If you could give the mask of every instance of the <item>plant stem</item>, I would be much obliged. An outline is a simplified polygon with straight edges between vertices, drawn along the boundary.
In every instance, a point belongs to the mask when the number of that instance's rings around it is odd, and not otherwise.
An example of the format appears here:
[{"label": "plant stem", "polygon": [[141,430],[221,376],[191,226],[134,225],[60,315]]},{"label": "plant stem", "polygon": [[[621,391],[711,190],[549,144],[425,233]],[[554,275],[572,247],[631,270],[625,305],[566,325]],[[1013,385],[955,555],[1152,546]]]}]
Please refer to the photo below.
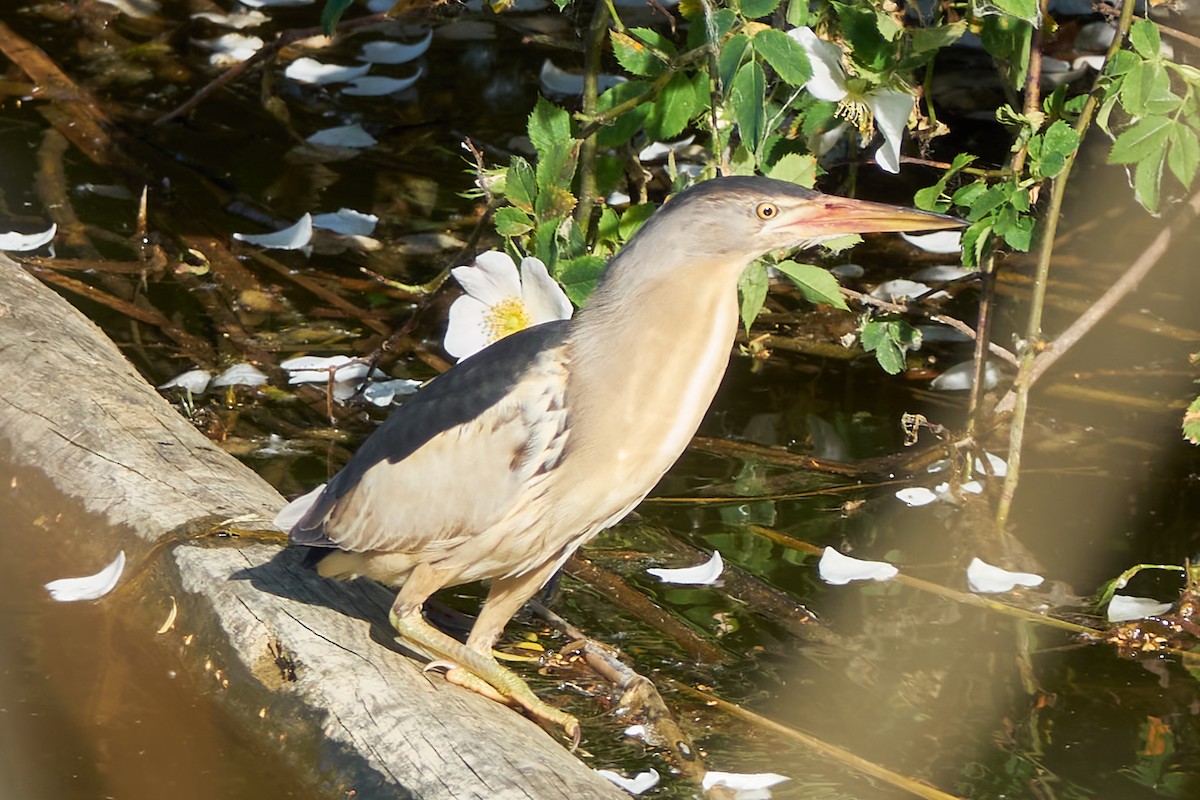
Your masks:
[{"label": "plant stem", "polygon": [[[607,2],[596,3],[588,31],[581,113],[586,117],[594,117],[596,113],[598,93],[598,79],[601,63],[601,53],[608,34],[608,25],[610,18],[610,7]],[[596,175],[597,142],[596,132],[592,131],[583,139],[579,154],[579,199],[575,211],[575,220],[586,242],[597,192]]]}]

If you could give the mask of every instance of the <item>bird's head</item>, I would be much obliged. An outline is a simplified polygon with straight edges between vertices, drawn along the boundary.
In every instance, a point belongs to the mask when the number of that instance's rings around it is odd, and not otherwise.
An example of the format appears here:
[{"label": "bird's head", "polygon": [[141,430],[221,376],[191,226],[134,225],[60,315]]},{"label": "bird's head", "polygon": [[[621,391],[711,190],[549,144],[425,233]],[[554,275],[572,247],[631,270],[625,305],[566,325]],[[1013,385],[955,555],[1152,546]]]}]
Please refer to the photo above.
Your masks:
[{"label": "bird's head", "polygon": [[623,270],[629,266],[620,261],[635,261],[641,271],[652,265],[668,271],[689,263],[726,264],[736,274],[751,261],[769,252],[812,246],[833,237],[861,233],[932,230],[962,227],[967,223],[954,217],[903,207],[823,194],[788,182],[761,177],[725,177],[703,182],[678,194],[661,208],[626,246],[630,258],[618,260],[612,267]]}]

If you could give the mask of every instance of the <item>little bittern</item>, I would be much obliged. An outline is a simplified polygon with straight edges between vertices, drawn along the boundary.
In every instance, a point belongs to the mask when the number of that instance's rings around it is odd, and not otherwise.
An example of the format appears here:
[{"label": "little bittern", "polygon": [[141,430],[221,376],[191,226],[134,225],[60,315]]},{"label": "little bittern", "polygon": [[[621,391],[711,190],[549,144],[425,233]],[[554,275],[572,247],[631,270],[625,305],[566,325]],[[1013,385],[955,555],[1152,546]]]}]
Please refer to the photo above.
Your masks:
[{"label": "little bittern", "polygon": [[[389,619],[405,645],[448,667],[447,679],[522,707],[541,721],[560,725],[577,740],[580,728],[573,717],[537,698],[522,680],[493,660],[492,648],[507,622],[582,544],[623,518],[647,495],[688,444],[714,396],[727,365],[738,322],[737,282],[746,265],[767,252],[811,245],[843,234],[954,228],[964,223],[948,216],[825,195],[781,181],[755,177],[729,177],[708,181],[680,193],[655,214],[612,260],[585,307],[571,320],[542,324],[505,337],[440,376],[397,409],[328,484],[293,502],[280,516],[294,543],[332,549],[317,567],[324,576],[366,576],[400,588]],[[490,591],[465,645],[427,624],[421,612],[427,598],[442,587],[490,579]]]}]

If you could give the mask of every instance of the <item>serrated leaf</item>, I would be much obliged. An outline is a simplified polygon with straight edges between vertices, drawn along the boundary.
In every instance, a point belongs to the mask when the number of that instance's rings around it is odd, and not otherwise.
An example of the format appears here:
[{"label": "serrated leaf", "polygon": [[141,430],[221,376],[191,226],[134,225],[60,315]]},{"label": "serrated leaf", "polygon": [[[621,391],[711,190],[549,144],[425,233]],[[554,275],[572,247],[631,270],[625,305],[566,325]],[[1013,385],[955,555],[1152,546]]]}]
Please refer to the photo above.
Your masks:
[{"label": "serrated leaf", "polygon": [[741,300],[740,305],[740,315],[743,326],[748,334],[754,321],[763,307],[768,293],[769,281],[767,270],[764,264],[760,261],[755,261],[744,270],[739,278],[738,288]]},{"label": "serrated leaf", "polygon": [[862,236],[858,234],[844,234],[825,239],[820,242],[819,247],[831,255],[836,255],[857,245],[863,241]]},{"label": "serrated leaf", "polygon": [[1028,22],[1035,22],[1039,16],[1039,10],[1037,0],[993,0],[994,4],[1000,9],[1009,15]]},{"label": "serrated leaf", "polygon": [[729,100],[742,142],[750,152],[756,152],[761,143],[766,123],[765,102],[765,75],[760,65],[754,61],[749,61],[739,69],[730,86]]},{"label": "serrated leaf", "polygon": [[1063,120],[1057,120],[1047,129],[1044,135],[1044,151],[1057,153],[1064,156],[1068,156],[1075,152],[1081,142],[1078,134],[1073,127]]},{"label": "serrated leaf", "polygon": [[789,27],[793,28],[807,26],[810,15],[808,3],[802,2],[789,2],[787,6],[786,15],[786,21]]},{"label": "serrated leaf", "polygon": [[797,41],[780,30],[767,29],[759,32],[751,41],[753,47],[784,82],[794,87],[802,87],[812,76],[812,68],[805,50]]},{"label": "serrated leaf", "polygon": [[665,71],[668,62],[676,53],[674,45],[659,33],[647,28],[635,28],[627,32],[612,30],[610,36],[615,56],[622,67],[632,74],[645,77],[657,77]]},{"label": "serrated leaf", "polygon": [[527,213],[519,208],[508,206],[496,209],[494,219],[497,233],[505,237],[511,237],[520,236],[534,229],[534,223]]},{"label": "serrated leaf", "polygon": [[1185,188],[1190,188],[1192,182],[1200,165],[1200,143],[1194,130],[1181,123],[1176,123],[1171,134],[1171,146],[1167,156],[1167,163],[1172,173]]},{"label": "serrated leaf", "polygon": [[970,225],[964,232],[962,238],[962,248],[963,266],[967,268],[978,268],[983,261],[991,244],[992,225],[989,220]]},{"label": "serrated leaf", "polygon": [[1141,116],[1147,113],[1152,105],[1160,106],[1169,104],[1169,98],[1174,97],[1171,92],[1169,76],[1164,66],[1157,62],[1143,62],[1133,69],[1124,77],[1120,93],[1121,102],[1126,111],[1133,116]]},{"label": "serrated leaf", "polygon": [[[597,145],[603,149],[617,148],[627,143],[641,128],[650,111],[650,103],[643,103],[623,113],[610,124],[597,131]],[[647,94],[650,89],[650,83],[635,80],[618,84],[601,94],[597,100],[597,114],[605,113],[617,105]]]},{"label": "serrated leaf", "polygon": [[954,159],[949,168],[934,185],[917,191],[914,196],[914,202],[920,209],[943,212],[949,209],[950,203],[942,197],[951,178],[975,159],[973,155],[966,153],[959,153]]},{"label": "serrated leaf", "polygon": [[967,220],[975,222],[983,218],[1000,206],[1008,199],[1008,193],[1005,186],[990,186],[976,197],[970,205]]},{"label": "serrated leaf", "polygon": [[628,241],[637,231],[653,214],[656,209],[654,205],[650,203],[631,205],[621,216],[618,229],[622,240]]},{"label": "serrated leaf", "polygon": [[645,119],[646,134],[653,140],[664,140],[674,138],[680,134],[694,115],[704,108],[704,104],[697,98],[694,85],[690,77],[683,72],[677,72],[670,79],[659,94]]},{"label": "serrated leaf", "polygon": [[1147,211],[1153,214],[1157,212],[1160,200],[1162,172],[1166,153],[1160,150],[1137,163],[1134,169],[1134,184],[1135,196]]},{"label": "serrated leaf", "polygon": [[911,51],[915,54],[939,50],[952,44],[962,37],[967,30],[966,20],[956,22],[929,28],[909,28],[909,39],[911,43]]},{"label": "serrated leaf", "polygon": [[781,0],[741,0],[739,4],[742,15],[747,19],[759,19],[772,13],[779,5]]},{"label": "serrated leaf", "polygon": [[767,176],[776,179],[798,184],[807,188],[811,188],[815,185],[817,164],[816,157],[810,154],[788,153],[781,157],[767,172]]},{"label": "serrated leaf", "polygon": [[1139,20],[1132,25],[1129,32],[1129,40],[1135,51],[1145,59],[1150,60],[1158,60],[1161,55],[1161,42],[1158,27],[1154,22],[1147,20]]},{"label": "serrated leaf", "polygon": [[537,193],[536,179],[533,167],[523,157],[514,155],[506,172],[504,196],[516,207],[527,212],[533,212]]},{"label": "serrated leaf", "polygon": [[543,185],[539,191],[535,207],[537,220],[547,220],[565,217],[573,211],[577,203],[575,196],[564,186],[556,184]]},{"label": "serrated leaf", "polygon": [[527,127],[528,135],[539,155],[571,139],[570,126],[570,117],[567,111],[554,105],[542,97],[538,97],[535,107],[528,118]]},{"label": "serrated leaf", "polygon": [[826,304],[842,310],[848,309],[837,282],[831,273],[817,266],[786,260],[773,265],[775,269],[789,278],[801,291],[809,302]]},{"label": "serrated leaf", "polygon": [[559,281],[568,297],[577,307],[582,307],[603,274],[606,263],[604,259],[594,256],[582,256],[562,264],[558,276]]},{"label": "serrated leaf", "polygon": [[1107,159],[1109,164],[1120,164],[1137,163],[1163,149],[1170,133],[1172,121],[1165,117],[1150,117],[1138,121],[1118,136],[1113,145]]},{"label": "serrated leaf", "polygon": [[1183,420],[1182,427],[1184,438],[1191,443],[1195,445],[1200,445],[1200,396],[1189,405]]},{"label": "serrated leaf", "polygon": [[718,60],[718,76],[722,86],[728,88],[741,67],[746,56],[751,50],[750,38],[743,34],[738,34],[731,37],[722,47]]},{"label": "serrated leaf", "polygon": [[876,72],[881,71],[895,51],[895,47],[880,31],[875,10],[868,8],[863,8],[835,2],[831,4],[837,14],[854,59],[869,70]]},{"label": "serrated leaf", "polygon": [[986,181],[981,179],[961,187],[952,194],[952,202],[956,205],[963,207],[969,207],[980,195],[986,191],[988,187]]},{"label": "serrated leaf", "polygon": [[905,367],[905,356],[904,352],[894,339],[890,326],[894,324],[895,320],[868,322],[860,336],[863,347],[867,352],[873,352],[878,363],[888,374],[893,375],[900,373]]}]

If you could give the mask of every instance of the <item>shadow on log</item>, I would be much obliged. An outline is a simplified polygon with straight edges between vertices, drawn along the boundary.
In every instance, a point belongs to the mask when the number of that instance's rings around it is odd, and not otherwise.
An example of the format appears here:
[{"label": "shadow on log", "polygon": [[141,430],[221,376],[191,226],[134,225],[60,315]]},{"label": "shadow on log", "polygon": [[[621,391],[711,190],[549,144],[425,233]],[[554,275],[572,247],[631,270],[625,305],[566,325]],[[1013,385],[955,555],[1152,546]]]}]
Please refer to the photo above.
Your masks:
[{"label": "shadow on log", "polygon": [[87,574],[125,550],[130,560],[122,583],[149,577],[136,601],[151,615],[160,615],[168,594],[178,598],[177,630],[194,636],[187,649],[195,671],[221,670],[223,698],[237,720],[257,738],[279,741],[282,754],[299,777],[321,788],[321,796],[444,798],[617,798],[626,796],[590,770],[548,734],[517,713],[423,673],[420,665],[397,652],[386,624],[391,592],[372,583],[335,584],[302,567],[300,553],[265,544],[206,546],[185,540],[191,534],[237,518],[241,528],[265,528],[283,500],[269,484],[203,437],[147,384],[103,333],[65,301],[0,254],[0,453],[6,451],[14,467],[41,470],[59,491],[108,523],[76,541],[46,541],[67,574]]}]

